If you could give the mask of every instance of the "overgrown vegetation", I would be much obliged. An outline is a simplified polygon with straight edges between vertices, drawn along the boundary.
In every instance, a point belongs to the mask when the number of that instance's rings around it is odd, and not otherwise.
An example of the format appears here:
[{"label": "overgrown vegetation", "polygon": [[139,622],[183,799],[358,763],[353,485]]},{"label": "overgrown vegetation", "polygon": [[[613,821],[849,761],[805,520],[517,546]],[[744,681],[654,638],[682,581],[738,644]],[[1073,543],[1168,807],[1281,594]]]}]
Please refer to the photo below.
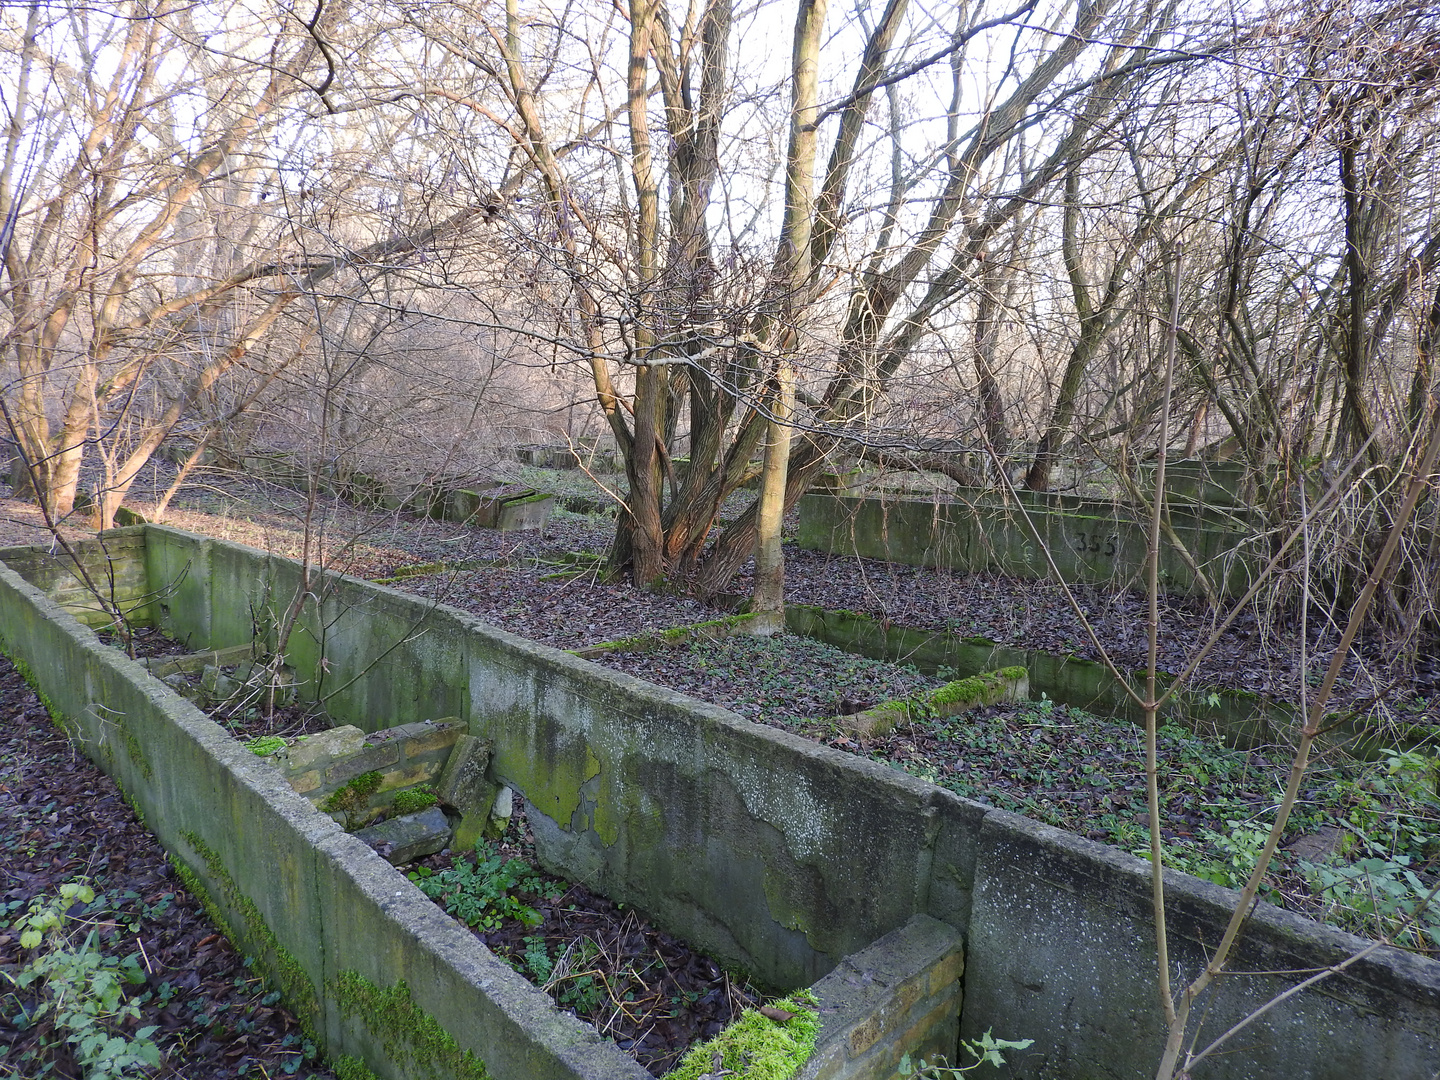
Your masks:
[{"label": "overgrown vegetation", "polygon": [[[958,719],[931,718],[863,747],[847,736],[811,726],[804,729],[846,749],[865,753],[980,802],[1016,812],[1147,857],[1151,840],[1144,807],[1144,733],[1128,723],[1103,719],[1044,700],[986,709]],[[1411,924],[1419,903],[1440,875],[1440,801],[1433,780],[1436,758],[1421,752],[1393,753],[1376,762],[1358,762],[1335,749],[1313,767],[1286,830],[1287,843],[1314,834],[1330,838],[1330,855],[1308,859],[1284,850],[1263,888],[1263,897],[1368,936],[1387,936],[1415,950],[1440,954],[1440,913],[1429,907]],[[1280,746],[1241,752],[1169,724],[1160,730],[1162,829],[1167,864],[1224,886],[1238,889],[1254,869],[1289,770],[1289,750]]]},{"label": "overgrown vegetation", "polygon": [[8,1013],[12,1013],[21,1028],[39,1027],[44,1031],[38,1049],[21,1052],[20,1063],[30,1066],[30,1076],[41,1077],[53,1068],[51,1054],[57,1041],[66,1044],[88,1080],[122,1080],[161,1064],[161,1053],[153,1039],[156,1026],[133,1027],[141,1014],[137,1005],[127,999],[127,987],[144,985],[146,978],[137,952],[119,958],[102,947],[98,924],[85,916],[85,910],[97,900],[94,890],[85,880],[61,884],[57,895],[34,898],[11,926],[30,958],[15,975],[0,973],[14,988],[2,997]]},{"label": "overgrown vegetation", "polygon": [[435,900],[451,915],[474,930],[497,929],[505,919],[514,919],[527,926],[537,926],[541,920],[539,912],[521,896],[534,900],[557,897],[563,888],[546,879],[521,859],[507,859],[488,841],[480,840],[473,860],[460,858],[450,869],[435,872],[423,867],[410,872],[408,876],[426,895]]}]

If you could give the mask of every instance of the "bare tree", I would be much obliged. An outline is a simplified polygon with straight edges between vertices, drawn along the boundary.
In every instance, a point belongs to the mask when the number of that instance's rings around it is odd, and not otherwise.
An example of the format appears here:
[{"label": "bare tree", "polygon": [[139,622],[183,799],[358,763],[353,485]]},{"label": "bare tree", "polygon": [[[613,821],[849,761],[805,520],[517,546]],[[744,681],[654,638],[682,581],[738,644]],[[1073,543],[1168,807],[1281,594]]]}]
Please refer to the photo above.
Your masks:
[{"label": "bare tree", "polygon": [[96,516],[107,527],[136,475],[165,437],[226,374],[256,355],[297,301],[337,275],[364,280],[484,218],[483,199],[377,240],[352,227],[326,252],[296,241],[297,207],[330,197],[336,185],[310,146],[318,132],[307,124],[307,110],[334,107],[319,89],[334,81],[334,54],[325,40],[342,32],[338,7],[303,25],[288,9],[204,8],[162,0],[135,0],[109,9],[35,4],[26,13],[7,8],[3,30],[19,67],[6,87],[7,133],[0,175],[0,212],[4,233],[6,409],[27,482],[57,519],[71,513],[87,447],[97,449],[105,471]]}]

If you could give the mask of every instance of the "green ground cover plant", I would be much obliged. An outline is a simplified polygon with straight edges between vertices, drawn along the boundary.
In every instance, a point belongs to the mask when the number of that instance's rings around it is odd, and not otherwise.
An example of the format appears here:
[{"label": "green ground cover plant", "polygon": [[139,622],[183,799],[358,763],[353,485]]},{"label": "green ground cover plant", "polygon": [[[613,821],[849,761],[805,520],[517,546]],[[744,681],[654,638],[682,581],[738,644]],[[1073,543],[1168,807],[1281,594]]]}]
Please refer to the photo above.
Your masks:
[{"label": "green ground cover plant", "polygon": [[[859,751],[965,796],[1147,856],[1151,839],[1145,811],[1143,733],[1136,727],[1042,700],[986,709],[958,718],[925,718],[866,746],[812,724],[801,729],[848,749]],[[1388,937],[1416,951],[1440,953],[1440,912],[1420,905],[1440,874],[1440,801],[1432,782],[1435,758],[1420,752],[1391,753],[1374,762],[1357,761],[1336,750],[1313,766],[1285,832],[1287,844],[1322,829],[1337,829],[1329,856],[1306,859],[1283,849],[1261,892],[1266,899],[1319,917],[1357,933]],[[1256,865],[1285,784],[1290,756],[1286,747],[1237,750],[1170,724],[1160,729],[1162,832],[1168,865],[1229,888],[1240,888]]]},{"label": "green ground cover plant", "polygon": [[[127,999],[127,987],[146,983],[138,954],[118,957],[103,949],[97,925],[83,914],[97,901],[93,888],[83,880],[61,884],[56,895],[36,897],[10,926],[31,956],[16,974],[2,976],[14,988],[0,997],[16,1028],[49,1027],[49,1036],[39,1044],[42,1054],[57,1041],[66,1043],[88,1080],[119,1080],[137,1076],[161,1063],[160,1050],[152,1038],[156,1027],[132,1027],[140,1014],[137,1005]],[[40,1077],[51,1073],[53,1060],[21,1061],[32,1070],[28,1075]],[[77,907],[82,909],[80,918],[71,914]]]},{"label": "green ground cover plant", "polygon": [[474,861],[459,859],[451,868],[437,872],[425,867],[410,871],[409,878],[429,897],[437,901],[448,913],[474,930],[496,930],[507,917],[528,926],[539,925],[541,915],[520,897],[553,898],[562,890],[521,859],[506,859],[487,841],[481,840],[477,847]]}]

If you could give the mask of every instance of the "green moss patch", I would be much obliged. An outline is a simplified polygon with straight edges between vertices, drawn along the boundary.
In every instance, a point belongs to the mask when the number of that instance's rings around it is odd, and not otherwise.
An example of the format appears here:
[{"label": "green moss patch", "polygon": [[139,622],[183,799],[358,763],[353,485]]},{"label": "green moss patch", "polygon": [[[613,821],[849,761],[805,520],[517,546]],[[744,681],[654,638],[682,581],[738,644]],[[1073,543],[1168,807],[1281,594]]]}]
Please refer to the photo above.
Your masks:
[{"label": "green moss patch", "polygon": [[329,813],[342,812],[348,814],[357,813],[364,808],[369,798],[378,791],[383,781],[382,775],[377,771],[371,771],[355,777],[327,798],[321,805],[321,809]]},{"label": "green moss patch", "polygon": [[406,814],[417,813],[427,809],[436,804],[438,797],[427,788],[419,787],[402,790],[397,793],[392,804],[394,814]]},{"label": "green moss patch", "polygon": [[714,641],[748,632],[760,617],[750,614],[740,614],[657,631],[652,631],[571,651],[582,658],[592,658],[608,654],[645,652],[665,648],[672,648],[700,641]]},{"label": "green moss patch", "polygon": [[458,1080],[489,1080],[490,1075],[481,1060],[468,1050],[462,1050],[457,1042],[432,1016],[416,1005],[407,984],[402,980],[389,989],[383,989],[354,970],[345,970],[327,984],[343,1016],[361,1020],[380,1041],[387,1056],[398,1063],[408,1060],[413,1067],[410,1076],[454,1077]]},{"label": "green moss patch", "polygon": [[1023,699],[1028,693],[1028,672],[1024,667],[1013,666],[952,681],[934,690],[916,693],[902,699],[886,701],[852,716],[839,719],[842,726],[866,735],[887,734],[901,723],[935,717],[955,716],[979,707]]},{"label": "green moss patch", "polygon": [[794,1014],[783,1022],[772,1019],[753,1009],[748,1009],[718,1036],[691,1049],[676,1068],[667,1074],[666,1080],[698,1080],[706,1076],[725,1075],[741,1080],[789,1080],[809,1058],[814,1050],[819,1031],[818,1000],[807,989],[776,1002],[770,1007]]},{"label": "green moss patch", "polygon": [[348,1055],[344,1055],[334,1061],[333,1068],[337,1080],[379,1080],[376,1074],[371,1070],[358,1058]]}]

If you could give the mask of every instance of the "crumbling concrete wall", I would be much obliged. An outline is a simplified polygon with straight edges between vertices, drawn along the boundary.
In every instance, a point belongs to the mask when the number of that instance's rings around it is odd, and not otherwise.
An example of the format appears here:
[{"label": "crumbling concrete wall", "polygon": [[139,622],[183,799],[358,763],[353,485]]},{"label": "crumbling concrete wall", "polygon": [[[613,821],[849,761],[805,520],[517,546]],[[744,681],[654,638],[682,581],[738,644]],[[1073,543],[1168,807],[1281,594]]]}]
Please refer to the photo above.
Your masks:
[{"label": "crumbling concrete wall", "polygon": [[[808,985],[920,913],[959,929],[969,939],[963,1029],[1034,1041],[1032,1049],[1012,1054],[1016,1077],[1150,1077],[1163,1040],[1156,993],[1147,865],[1123,853],[983,806],[890,769],[747,721],[729,713],[490,628],[453,609],[352,579],[314,579],[288,659],[336,717],[363,727],[366,716],[384,715],[386,724],[453,714],[494,745],[493,773],[525,795],[540,854],[547,866],[646,911],[662,926],[784,988]],[[1264,1016],[1198,1076],[1312,1078],[1364,1075],[1430,1080],[1440,1068],[1440,963],[1382,946],[1314,991],[1294,996]],[[295,563],[150,526],[147,553],[155,585],[185,577],[164,603],[161,620],[202,647],[233,645],[288,604],[301,578]],[[1207,1009],[1216,1030],[1294,983],[1292,972],[1339,964],[1363,945],[1356,938],[1261,905],[1236,965],[1246,975],[1223,979]],[[1233,894],[1180,874],[1169,881],[1172,963],[1182,977],[1198,971],[1219,939]],[[240,811],[210,844],[240,865],[251,834]],[[262,877],[255,887],[276,910],[291,902],[295,885]],[[137,732],[143,754],[153,734]],[[115,708],[128,716],[134,694]],[[322,851],[342,840],[323,836]]]}]

